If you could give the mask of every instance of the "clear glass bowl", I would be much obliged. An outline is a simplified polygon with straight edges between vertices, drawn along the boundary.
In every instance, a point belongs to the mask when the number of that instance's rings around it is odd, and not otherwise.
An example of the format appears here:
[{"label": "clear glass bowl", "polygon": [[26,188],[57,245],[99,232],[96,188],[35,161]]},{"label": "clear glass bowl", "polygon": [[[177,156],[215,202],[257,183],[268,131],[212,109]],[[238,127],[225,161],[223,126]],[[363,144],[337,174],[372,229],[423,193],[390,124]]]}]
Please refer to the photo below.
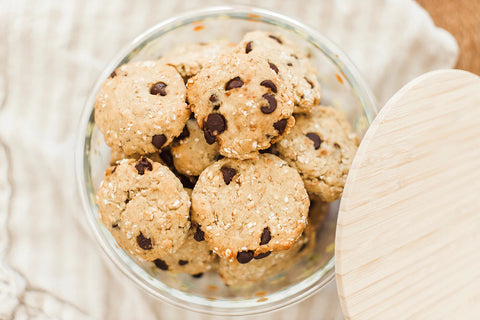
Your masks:
[{"label": "clear glass bowl", "polygon": [[130,61],[157,59],[165,52],[178,45],[191,42],[207,42],[221,39],[237,42],[247,31],[264,30],[282,34],[294,42],[309,55],[318,72],[322,90],[321,104],[331,105],[342,110],[359,136],[363,135],[376,112],[373,96],[353,64],[333,43],[312,29],[290,18],[261,9],[229,6],[209,8],[177,16],[158,24],[138,37],[119,53],[105,69],[94,86],[85,105],[79,128],[76,155],[77,180],[84,206],[88,227],[110,261],[141,288],[153,296],[183,308],[212,314],[229,315],[255,314],[280,308],[302,300],[319,290],[334,277],[334,242],[338,202],[329,205],[328,215],[317,235],[317,243],[314,251],[288,270],[254,286],[243,288],[226,287],[215,273],[211,272],[198,279],[184,274],[175,275],[155,269],[152,264],[138,261],[119,248],[112,236],[99,220],[95,196],[109,162],[110,150],[105,144],[101,133],[95,124],[93,109],[95,97],[102,83],[115,68]]}]

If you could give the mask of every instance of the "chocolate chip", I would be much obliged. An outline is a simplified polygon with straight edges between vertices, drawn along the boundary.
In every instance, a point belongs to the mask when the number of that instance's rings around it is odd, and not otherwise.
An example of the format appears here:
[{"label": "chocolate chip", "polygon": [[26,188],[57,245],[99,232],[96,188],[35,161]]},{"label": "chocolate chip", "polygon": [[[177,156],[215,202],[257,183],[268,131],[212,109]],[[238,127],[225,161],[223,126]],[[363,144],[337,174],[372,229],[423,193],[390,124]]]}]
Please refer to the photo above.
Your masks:
[{"label": "chocolate chip", "polygon": [[197,226],[196,230],[194,234],[194,239],[199,242],[200,242],[205,240],[204,236],[204,232],[200,229],[200,226]]},{"label": "chocolate chip", "polygon": [[140,247],[145,250],[151,250],[152,248],[152,244],[151,239],[147,238],[144,237],[141,231],[140,233],[137,237],[137,242]]},{"label": "chocolate chip", "polygon": [[239,88],[243,86],[244,82],[239,78],[241,77],[236,77],[227,82],[227,83],[225,86],[225,90],[227,91],[235,88]]},{"label": "chocolate chip", "polygon": [[113,71],[110,75],[110,76],[108,77],[113,78],[117,75],[115,71]]},{"label": "chocolate chip", "polygon": [[203,275],[203,273],[198,273],[193,275],[192,276],[192,277],[197,278],[201,278]]},{"label": "chocolate chip", "polygon": [[269,243],[271,239],[271,233],[268,227],[265,227],[263,231],[261,237],[260,245],[264,245]]},{"label": "chocolate chip", "polygon": [[252,49],[252,46],[253,42],[251,41],[246,44],[246,48],[245,51],[247,55]]},{"label": "chocolate chip", "polygon": [[142,175],[145,173],[145,169],[152,171],[153,167],[146,157],[142,157],[142,159],[136,163],[135,167],[140,175]]},{"label": "chocolate chip", "polygon": [[178,263],[181,267],[182,266],[188,264],[188,261],[184,260],[179,260]]},{"label": "chocolate chip", "polygon": [[309,78],[304,77],[304,78],[308,84],[309,84],[311,88],[314,88],[314,86],[313,82],[308,79]]},{"label": "chocolate chip", "polygon": [[309,139],[313,141],[315,150],[316,149],[319,149],[320,146],[322,141],[319,136],[316,133],[310,132],[305,135],[309,138]]},{"label": "chocolate chip", "polygon": [[284,131],[286,127],[288,120],[289,119],[283,119],[273,124],[273,127],[278,131],[280,135],[283,134]]},{"label": "chocolate chip", "polygon": [[118,223],[113,223],[112,226],[112,228],[119,228]]},{"label": "chocolate chip", "polygon": [[210,134],[211,133],[207,130],[205,130],[204,133],[204,137],[207,143],[211,145],[212,144],[216,142],[216,137]]},{"label": "chocolate chip", "polygon": [[223,177],[223,179],[226,185],[229,185],[236,173],[237,173],[235,169],[229,167],[225,167],[225,166],[220,169],[222,173]]},{"label": "chocolate chip", "polygon": [[128,197],[125,201],[125,204],[127,204],[131,201],[130,200]]},{"label": "chocolate chip", "polygon": [[182,131],[180,135],[177,138],[180,140],[182,140],[190,136],[190,134],[187,126],[185,124],[185,126]]},{"label": "chocolate chip", "polygon": [[194,120],[195,118],[195,114],[192,112],[191,111],[189,119]]},{"label": "chocolate chip", "polygon": [[277,88],[273,81],[269,80],[265,80],[261,82],[260,85],[268,88],[272,90],[272,92],[277,93]]},{"label": "chocolate chip", "polygon": [[290,67],[294,65],[291,63],[287,63],[287,66],[291,66]]},{"label": "chocolate chip", "polygon": [[159,153],[159,155],[162,160],[167,166],[172,167],[174,166],[173,157],[170,151],[166,149],[162,149]]},{"label": "chocolate chip", "polygon": [[155,265],[160,269],[165,271],[168,270],[168,266],[164,260],[159,259],[155,259],[154,262]]},{"label": "chocolate chip", "polygon": [[167,85],[163,82],[156,82],[151,88],[150,92],[152,95],[156,95],[165,96],[167,95],[166,89]]},{"label": "chocolate chip", "polygon": [[308,243],[304,243],[304,245],[303,243],[298,252],[300,253],[301,252],[306,248],[307,244]]},{"label": "chocolate chip", "polygon": [[165,143],[167,140],[166,136],[163,134],[159,134],[161,135],[154,135],[152,138],[152,143],[157,149],[161,149],[161,148]]},{"label": "chocolate chip", "polygon": [[216,95],[214,94],[212,94],[209,99],[209,100],[213,105],[213,110],[215,111],[219,109],[220,107],[220,102],[218,102],[218,99]]},{"label": "chocolate chip", "polygon": [[269,256],[271,253],[271,251],[269,251],[264,253],[258,254],[258,255],[253,258],[255,259],[262,259]]},{"label": "chocolate chip", "polygon": [[279,70],[275,64],[271,63],[269,63],[270,68],[276,73],[278,74],[279,72]]},{"label": "chocolate chip", "polygon": [[280,44],[284,43],[277,37],[273,35],[269,35],[269,38],[271,38],[275,40]]},{"label": "chocolate chip", "polygon": [[277,107],[277,102],[273,94],[264,94],[262,97],[267,100],[269,105],[268,106],[264,106],[260,108],[263,113],[265,114],[269,114],[273,112],[274,112]]},{"label": "chocolate chip", "polygon": [[226,128],[226,121],[222,114],[216,113],[211,113],[207,118],[205,125],[205,129],[209,131],[214,136],[222,133]]},{"label": "chocolate chip", "polygon": [[237,261],[242,264],[248,263],[249,262],[253,259],[254,255],[254,251],[250,250],[246,251],[242,251],[237,253]]},{"label": "chocolate chip", "polygon": [[215,111],[219,109],[220,107],[220,102],[215,94],[212,94],[208,100],[210,100],[210,101],[213,105],[213,110]]}]

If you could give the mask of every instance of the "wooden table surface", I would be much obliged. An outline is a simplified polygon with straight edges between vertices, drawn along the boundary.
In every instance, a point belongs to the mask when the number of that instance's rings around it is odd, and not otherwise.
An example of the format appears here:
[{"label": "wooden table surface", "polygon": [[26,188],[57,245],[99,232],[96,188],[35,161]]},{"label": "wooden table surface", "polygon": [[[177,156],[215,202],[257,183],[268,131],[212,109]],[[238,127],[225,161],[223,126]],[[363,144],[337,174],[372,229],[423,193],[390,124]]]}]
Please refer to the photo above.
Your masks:
[{"label": "wooden table surface", "polygon": [[417,2],[429,12],[433,19],[436,25],[449,31],[456,39],[460,48],[460,53],[458,62],[456,68],[466,70],[480,75],[480,0],[417,0]]}]

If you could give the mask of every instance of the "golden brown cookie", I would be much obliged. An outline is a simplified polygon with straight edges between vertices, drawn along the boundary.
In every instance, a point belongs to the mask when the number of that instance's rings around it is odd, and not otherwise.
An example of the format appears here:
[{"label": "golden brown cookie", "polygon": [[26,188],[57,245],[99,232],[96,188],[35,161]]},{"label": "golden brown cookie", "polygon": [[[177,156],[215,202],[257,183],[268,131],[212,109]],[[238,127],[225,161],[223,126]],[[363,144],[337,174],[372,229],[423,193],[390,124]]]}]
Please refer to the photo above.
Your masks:
[{"label": "golden brown cookie", "polygon": [[300,237],[290,249],[277,252],[266,253],[246,264],[242,264],[237,261],[230,261],[227,259],[219,259],[218,272],[225,284],[232,286],[246,286],[259,283],[270,277],[288,269],[294,265],[315,248],[315,239],[316,235],[315,228],[308,225]]},{"label": "golden brown cookie", "polygon": [[196,232],[198,237],[206,240],[215,253],[225,258],[245,263],[264,252],[285,250],[291,247],[303,231],[307,223],[309,199],[300,176],[296,170],[291,168],[286,162],[271,154],[264,154],[253,160],[238,160],[225,158],[216,162],[203,171],[193,191],[192,200],[192,221],[198,225]]},{"label": "golden brown cookie", "polygon": [[319,103],[321,95],[320,92],[320,85],[317,79],[316,71],[308,58],[293,44],[287,41],[287,39],[281,35],[262,31],[247,32],[239,44],[246,53],[250,55],[259,55],[266,56],[270,65],[287,84],[290,88],[293,94],[295,107],[294,113],[308,113],[313,106]]},{"label": "golden brown cookie", "polygon": [[127,156],[135,153],[142,154],[153,153],[166,146],[177,136],[181,133],[190,115],[190,111],[185,101],[186,97],[186,89],[182,78],[173,67],[152,61],[142,61],[124,65],[116,69],[102,86],[96,98],[95,105],[95,122],[103,134],[106,144],[111,147],[119,147]]},{"label": "golden brown cookie", "polygon": [[167,167],[144,157],[137,161],[132,159],[121,160],[117,166],[107,169],[104,180],[97,194],[97,203],[99,207],[99,216],[104,225],[111,233],[121,247],[132,255],[138,258],[151,261],[159,257],[173,253],[183,245],[190,227],[190,199],[179,180]]},{"label": "golden brown cookie", "polygon": [[218,258],[210,249],[208,245],[205,241],[200,242],[195,240],[193,236],[195,231],[191,229],[189,232],[185,241],[181,247],[173,253],[158,258],[153,261],[156,267],[162,270],[177,273],[187,273],[192,275],[196,275],[213,269],[216,267]]},{"label": "golden brown cookie", "polygon": [[359,138],[352,130],[350,125],[344,117],[342,112],[332,107],[315,106],[309,114],[297,114],[295,126],[289,134],[272,148],[273,152],[286,161],[300,173],[307,190],[312,197],[327,202],[334,201],[340,197],[353,159],[359,144]]},{"label": "golden brown cookie", "polygon": [[225,41],[218,40],[220,41],[213,41],[209,43],[188,43],[174,48],[163,55],[159,61],[162,63],[174,66],[180,75],[181,75],[185,82],[191,77],[195,75],[207,64],[215,59],[224,52],[231,49],[235,44]]},{"label": "golden brown cookie", "polygon": [[204,130],[205,137],[208,143],[218,142],[220,154],[230,158],[247,159],[256,158],[258,150],[265,149],[289,132],[294,123],[293,112],[293,98],[290,90],[285,83],[270,66],[266,57],[261,55],[248,55],[237,48],[236,52],[232,51],[219,57],[207,65],[194,77],[188,80],[188,100],[200,127]]},{"label": "golden brown cookie", "polygon": [[171,146],[170,150],[172,155],[174,165],[177,171],[185,175],[192,176],[197,176],[201,174],[203,170],[218,159],[219,155],[217,143],[209,144],[205,139],[203,131],[199,127],[195,119],[190,119],[188,122],[181,135],[175,139]]}]

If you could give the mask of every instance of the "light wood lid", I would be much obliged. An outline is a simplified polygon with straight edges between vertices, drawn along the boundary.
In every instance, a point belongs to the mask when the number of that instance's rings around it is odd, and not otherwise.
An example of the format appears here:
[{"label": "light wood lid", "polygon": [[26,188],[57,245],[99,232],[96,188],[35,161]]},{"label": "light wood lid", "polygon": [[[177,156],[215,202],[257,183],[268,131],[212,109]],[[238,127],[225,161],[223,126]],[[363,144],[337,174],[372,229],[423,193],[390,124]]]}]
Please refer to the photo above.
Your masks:
[{"label": "light wood lid", "polygon": [[480,77],[464,71],[454,70],[443,70],[426,74],[409,83],[390,99],[370,126],[360,146],[349,174],[340,207],[336,238],[336,276],[340,300],[346,319],[480,319]]}]

